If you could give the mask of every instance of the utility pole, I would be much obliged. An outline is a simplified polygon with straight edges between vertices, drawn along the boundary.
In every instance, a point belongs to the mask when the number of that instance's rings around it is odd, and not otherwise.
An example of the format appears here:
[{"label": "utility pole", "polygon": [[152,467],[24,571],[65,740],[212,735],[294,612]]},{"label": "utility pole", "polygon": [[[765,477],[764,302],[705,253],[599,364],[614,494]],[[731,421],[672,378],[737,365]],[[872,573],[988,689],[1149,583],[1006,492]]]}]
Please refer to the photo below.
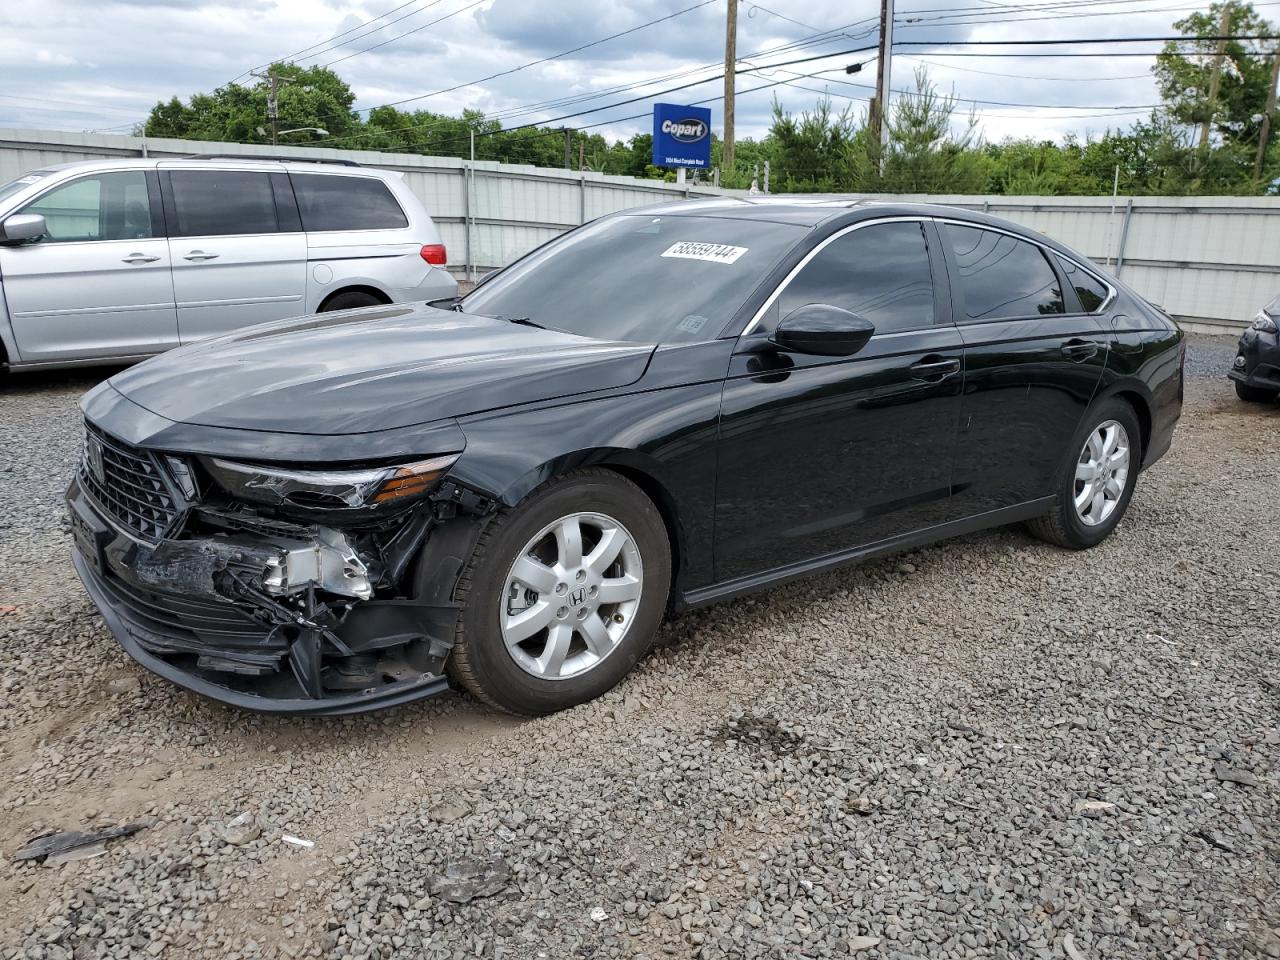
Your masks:
[{"label": "utility pole", "polygon": [[276,74],[275,64],[271,64],[268,68],[266,73],[251,71],[252,76],[268,80],[269,84],[267,107],[267,116],[271,129],[271,145],[276,145],[278,141],[279,118],[278,101],[278,95],[279,79]]},{"label": "utility pole", "polygon": [[1280,45],[1272,52],[1272,68],[1269,92],[1264,113],[1259,136],[1259,144],[1255,161],[1254,174],[1254,182],[1260,182],[1271,130],[1271,119],[1276,110],[1277,100],[1277,88],[1280,83]]},{"label": "utility pole", "polygon": [[727,0],[726,32],[724,70],[724,132],[722,165],[725,171],[732,171],[734,164],[734,117],[735,105],[737,0]]},{"label": "utility pole", "polygon": [[[1206,116],[1201,126],[1199,147],[1202,151],[1208,147],[1212,119],[1220,88],[1222,67],[1225,57],[1227,40],[1219,39],[1211,73]],[[1229,35],[1232,5],[1230,0],[1223,6],[1220,22],[1219,37],[1224,38]]]},{"label": "utility pole", "polygon": [[564,139],[564,169],[571,169],[571,130],[567,127],[563,127]]},{"label": "utility pole", "polygon": [[881,168],[888,137],[888,115],[891,81],[891,64],[893,37],[894,0],[881,0],[876,96],[871,109],[872,140],[877,143]]}]

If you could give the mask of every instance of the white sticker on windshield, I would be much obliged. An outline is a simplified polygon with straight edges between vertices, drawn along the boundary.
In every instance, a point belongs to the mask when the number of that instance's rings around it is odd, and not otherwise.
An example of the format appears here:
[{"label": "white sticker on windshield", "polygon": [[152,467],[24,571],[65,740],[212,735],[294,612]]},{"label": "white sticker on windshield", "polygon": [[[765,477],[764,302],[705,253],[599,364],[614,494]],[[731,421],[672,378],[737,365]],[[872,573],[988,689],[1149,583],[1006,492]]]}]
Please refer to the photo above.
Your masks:
[{"label": "white sticker on windshield", "polygon": [[722,244],[688,241],[682,241],[674,244],[661,254],[662,257],[692,259],[718,263],[731,264],[747,252],[749,248]]}]

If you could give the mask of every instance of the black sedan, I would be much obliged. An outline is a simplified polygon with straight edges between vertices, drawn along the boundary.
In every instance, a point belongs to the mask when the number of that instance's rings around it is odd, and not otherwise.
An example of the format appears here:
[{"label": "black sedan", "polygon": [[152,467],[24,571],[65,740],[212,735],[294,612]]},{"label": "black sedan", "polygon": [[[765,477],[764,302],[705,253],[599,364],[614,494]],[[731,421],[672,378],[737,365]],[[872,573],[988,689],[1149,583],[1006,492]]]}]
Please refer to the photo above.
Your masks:
[{"label": "black sedan", "polygon": [[1272,402],[1280,397],[1280,295],[1262,309],[1239,339],[1237,354],[1228,375],[1234,381],[1237,394],[1242,400],[1261,403]]},{"label": "black sedan", "polygon": [[828,199],[698,201],[626,212],[589,223],[528,254],[455,303],[368,308],[276,323],[177,350],[113,377],[84,397],[84,460],[68,492],[78,572],[116,637],[133,659],[178,685],[227,703],[269,711],[336,715],[399,704],[460,683],[488,704],[527,715],[567,708],[608,691],[646,653],[664,616],[846,563],[997,525],[1024,521],[1036,536],[1070,549],[1098,545],[1123,518],[1140,472],[1168,451],[1183,400],[1182,335],[1169,318],[1072,250],[1008,222],[952,208]]}]

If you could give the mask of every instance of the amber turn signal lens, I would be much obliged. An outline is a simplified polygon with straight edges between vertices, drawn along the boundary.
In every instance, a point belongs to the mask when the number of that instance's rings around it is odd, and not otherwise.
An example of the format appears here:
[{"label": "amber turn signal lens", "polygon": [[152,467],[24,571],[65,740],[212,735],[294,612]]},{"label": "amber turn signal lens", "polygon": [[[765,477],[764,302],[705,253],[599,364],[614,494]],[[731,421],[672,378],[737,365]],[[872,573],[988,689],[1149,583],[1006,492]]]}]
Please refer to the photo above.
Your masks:
[{"label": "amber turn signal lens", "polygon": [[401,467],[385,480],[372,500],[376,504],[417,496],[425,492],[434,482],[440,478],[452,457],[447,463],[437,460]]}]

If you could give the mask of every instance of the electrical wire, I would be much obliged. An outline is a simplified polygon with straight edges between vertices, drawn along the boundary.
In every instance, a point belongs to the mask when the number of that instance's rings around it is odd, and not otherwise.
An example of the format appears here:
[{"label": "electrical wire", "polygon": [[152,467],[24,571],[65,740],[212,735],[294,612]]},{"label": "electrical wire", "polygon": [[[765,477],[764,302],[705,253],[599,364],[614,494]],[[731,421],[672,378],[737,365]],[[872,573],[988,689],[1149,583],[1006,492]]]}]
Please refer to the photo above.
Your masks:
[{"label": "electrical wire", "polygon": [[365,48],[347,54],[322,64],[322,68],[328,68],[337,63],[345,61],[400,40],[472,9],[489,0],[473,0],[473,2],[448,14]]}]

